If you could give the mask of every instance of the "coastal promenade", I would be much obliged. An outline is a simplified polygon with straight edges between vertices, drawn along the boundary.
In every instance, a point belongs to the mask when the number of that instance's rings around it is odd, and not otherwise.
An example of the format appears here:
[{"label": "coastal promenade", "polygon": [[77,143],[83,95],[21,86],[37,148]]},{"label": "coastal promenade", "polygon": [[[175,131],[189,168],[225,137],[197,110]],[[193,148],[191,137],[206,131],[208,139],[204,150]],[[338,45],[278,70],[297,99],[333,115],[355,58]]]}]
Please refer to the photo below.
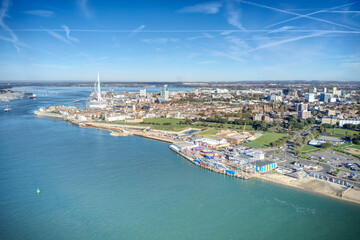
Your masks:
[{"label": "coastal promenade", "polygon": [[[173,151],[181,156],[195,165],[208,170],[218,173],[247,180],[253,178],[255,178],[295,188],[320,194],[334,198],[360,204],[360,191],[357,187],[348,188],[334,183],[322,181],[318,179],[307,177],[301,179],[295,178],[271,171],[266,173],[256,173],[250,174],[245,172],[237,171],[233,174],[226,173],[223,169],[219,169],[204,165],[201,165],[195,162],[195,157],[183,152]],[[46,117],[59,118],[77,125],[81,127],[86,127],[100,129],[110,131],[112,136],[127,136],[132,135],[170,143],[177,143],[174,139],[159,136],[162,131],[156,130],[146,131],[145,127],[103,123],[93,122],[80,122],[75,119],[69,118],[60,114],[41,111],[35,111],[34,115],[42,117]]]}]

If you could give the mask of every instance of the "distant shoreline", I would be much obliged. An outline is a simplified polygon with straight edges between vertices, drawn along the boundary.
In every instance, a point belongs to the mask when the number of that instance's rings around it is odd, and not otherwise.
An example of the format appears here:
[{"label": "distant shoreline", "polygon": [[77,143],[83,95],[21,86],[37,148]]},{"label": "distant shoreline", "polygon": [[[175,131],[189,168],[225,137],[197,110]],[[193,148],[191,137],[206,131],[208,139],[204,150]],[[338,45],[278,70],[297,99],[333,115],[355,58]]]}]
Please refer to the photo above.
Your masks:
[{"label": "distant shoreline", "polygon": [[[360,81],[334,81],[312,80],[243,80],[245,81],[209,82],[203,82],[199,81],[195,82],[169,82],[139,81],[133,82],[121,81],[102,81],[102,87],[121,87],[144,88],[151,88],[160,87],[166,84],[170,87],[177,88],[216,88],[220,87],[225,88],[245,89],[252,88],[266,88],[271,89],[293,87],[298,87],[305,88],[311,86],[319,88],[325,84],[331,85],[332,84],[337,84],[341,83],[341,87],[338,89],[346,88],[350,90],[360,90]],[[16,87],[28,87],[32,86],[43,87],[93,87],[94,83],[93,81],[81,81],[77,80],[61,81],[62,80],[45,82],[43,81],[8,81],[2,80],[0,83],[0,89],[6,89]]]}]

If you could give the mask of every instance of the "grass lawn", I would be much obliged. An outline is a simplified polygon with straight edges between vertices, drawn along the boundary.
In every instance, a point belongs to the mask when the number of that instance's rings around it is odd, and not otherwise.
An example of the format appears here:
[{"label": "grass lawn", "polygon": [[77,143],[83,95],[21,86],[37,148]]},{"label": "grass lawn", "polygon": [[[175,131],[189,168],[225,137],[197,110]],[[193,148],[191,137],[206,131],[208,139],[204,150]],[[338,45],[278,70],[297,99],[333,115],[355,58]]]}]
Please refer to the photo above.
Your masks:
[{"label": "grass lawn", "polygon": [[[222,129],[230,129],[238,131],[243,131],[244,127],[243,125],[226,124],[214,123],[210,123],[200,122],[193,124],[189,125],[181,124],[184,120],[179,119],[163,118],[149,118],[151,119],[146,119],[141,123],[128,123],[120,121],[112,122],[110,123],[129,125],[148,126],[158,130],[177,131],[181,131],[187,128],[191,128],[208,129],[203,132],[199,133],[205,135],[214,135]],[[245,130],[252,132],[255,131],[251,125],[247,125]]]},{"label": "grass lawn", "polygon": [[360,150],[360,145],[359,145],[348,143],[344,144],[343,144],[336,146],[331,147],[336,150],[339,149],[344,150],[349,147],[351,148],[355,148]]},{"label": "grass lawn", "polygon": [[360,133],[359,131],[349,130],[349,129],[333,128],[330,128],[326,129],[326,131],[327,134],[339,135],[346,136],[346,132],[348,133],[348,137],[349,136]]},{"label": "grass lawn", "polygon": [[180,124],[180,122],[184,121],[179,119],[164,118],[151,118],[147,119],[144,119],[143,123],[146,124],[165,124],[163,123],[172,124]]},{"label": "grass lawn", "polygon": [[352,144],[348,143],[346,144],[342,144],[338,146],[333,146],[332,149],[333,149],[340,152],[347,154],[351,154],[353,156],[360,158],[360,155],[355,153],[356,152],[352,152],[346,151],[346,148],[350,148],[359,149],[360,151],[360,145]]},{"label": "grass lawn", "polygon": [[266,133],[260,137],[250,142],[249,145],[255,145],[269,147],[271,142],[275,142],[282,138],[287,136],[287,134],[277,133],[268,132]]},{"label": "grass lawn", "polygon": [[210,129],[205,129],[202,131],[198,132],[198,134],[203,135],[214,135],[218,133],[220,131],[217,129],[212,128]]},{"label": "grass lawn", "polygon": [[[226,124],[217,123],[203,122],[199,122],[195,124],[192,125],[195,126],[199,126],[204,125],[206,127],[211,127],[225,129],[232,129],[240,131],[243,131],[244,127],[244,125]],[[254,131],[254,129],[251,125],[247,125],[245,130],[248,131]]]},{"label": "grass lawn", "polygon": [[359,149],[360,151],[360,145],[357,145],[353,144],[349,147]]},{"label": "grass lawn", "polygon": [[301,149],[301,151],[305,152],[308,151],[321,149],[314,146],[308,145],[304,145]]}]

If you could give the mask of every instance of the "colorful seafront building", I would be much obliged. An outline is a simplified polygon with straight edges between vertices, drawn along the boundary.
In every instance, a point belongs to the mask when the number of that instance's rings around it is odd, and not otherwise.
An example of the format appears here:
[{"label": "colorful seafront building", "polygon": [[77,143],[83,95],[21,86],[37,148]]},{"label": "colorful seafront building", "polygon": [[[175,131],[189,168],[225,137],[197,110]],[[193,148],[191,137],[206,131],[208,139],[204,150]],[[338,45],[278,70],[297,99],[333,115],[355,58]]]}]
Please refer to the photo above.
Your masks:
[{"label": "colorful seafront building", "polygon": [[257,172],[266,172],[270,170],[275,169],[277,167],[277,163],[273,162],[274,161],[264,160],[260,160],[258,161],[257,161],[250,163],[250,166]]}]

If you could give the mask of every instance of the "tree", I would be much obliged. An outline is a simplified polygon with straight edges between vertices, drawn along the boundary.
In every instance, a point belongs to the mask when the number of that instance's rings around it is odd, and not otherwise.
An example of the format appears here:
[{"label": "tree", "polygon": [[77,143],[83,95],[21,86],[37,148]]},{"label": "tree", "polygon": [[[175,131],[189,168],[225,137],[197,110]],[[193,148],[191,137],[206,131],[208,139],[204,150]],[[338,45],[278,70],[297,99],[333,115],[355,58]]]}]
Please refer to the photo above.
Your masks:
[{"label": "tree", "polygon": [[320,125],[320,133],[324,133],[325,131],[325,127],[322,125]]},{"label": "tree", "polygon": [[332,146],[330,142],[326,142],[322,144],[321,147],[321,148],[325,148],[323,149],[328,148]]},{"label": "tree", "polygon": [[317,130],[315,128],[311,133],[313,136],[313,138],[316,138],[319,134]]}]

